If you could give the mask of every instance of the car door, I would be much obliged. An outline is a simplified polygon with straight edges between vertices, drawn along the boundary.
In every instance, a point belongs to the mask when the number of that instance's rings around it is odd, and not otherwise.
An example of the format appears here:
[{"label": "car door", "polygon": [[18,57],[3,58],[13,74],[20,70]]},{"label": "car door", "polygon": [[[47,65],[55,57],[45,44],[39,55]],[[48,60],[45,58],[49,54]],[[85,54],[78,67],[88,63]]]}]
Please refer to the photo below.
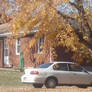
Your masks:
[{"label": "car door", "polygon": [[91,83],[90,78],[91,80],[91,75],[87,72],[85,72],[83,68],[80,66],[76,64],[69,64],[69,70],[71,74],[71,84],[90,84]]},{"label": "car door", "polygon": [[53,74],[58,80],[58,83],[61,84],[70,84],[71,82],[70,74],[68,70],[68,68],[66,63],[58,63],[54,65],[53,68],[54,71]]}]

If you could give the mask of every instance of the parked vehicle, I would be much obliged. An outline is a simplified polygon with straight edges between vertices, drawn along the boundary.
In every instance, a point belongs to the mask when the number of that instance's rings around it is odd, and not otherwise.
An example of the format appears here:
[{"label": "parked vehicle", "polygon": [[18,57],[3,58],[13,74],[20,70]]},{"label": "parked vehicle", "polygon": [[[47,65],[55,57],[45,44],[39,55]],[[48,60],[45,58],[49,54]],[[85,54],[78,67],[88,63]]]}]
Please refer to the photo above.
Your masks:
[{"label": "parked vehicle", "polygon": [[32,85],[36,88],[40,88],[45,84],[46,87],[49,88],[54,88],[59,85],[63,84],[72,85],[83,85],[85,86],[92,85],[92,72],[87,71],[86,69],[75,63],[71,62],[48,62],[50,63],[46,63],[39,66],[35,68],[25,69],[24,72],[25,73],[21,78],[21,82],[25,83],[29,83],[34,84]]}]

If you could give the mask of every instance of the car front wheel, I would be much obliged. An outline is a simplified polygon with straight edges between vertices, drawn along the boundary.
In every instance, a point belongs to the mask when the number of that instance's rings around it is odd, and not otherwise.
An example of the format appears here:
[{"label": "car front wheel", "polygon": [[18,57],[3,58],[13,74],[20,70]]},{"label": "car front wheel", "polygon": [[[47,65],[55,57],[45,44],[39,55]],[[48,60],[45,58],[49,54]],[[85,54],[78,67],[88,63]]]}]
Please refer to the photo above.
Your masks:
[{"label": "car front wheel", "polygon": [[32,85],[36,88],[42,88],[43,84],[34,84]]},{"label": "car front wheel", "polygon": [[45,84],[46,88],[55,88],[57,83],[55,79],[51,79],[51,78],[47,80]]}]

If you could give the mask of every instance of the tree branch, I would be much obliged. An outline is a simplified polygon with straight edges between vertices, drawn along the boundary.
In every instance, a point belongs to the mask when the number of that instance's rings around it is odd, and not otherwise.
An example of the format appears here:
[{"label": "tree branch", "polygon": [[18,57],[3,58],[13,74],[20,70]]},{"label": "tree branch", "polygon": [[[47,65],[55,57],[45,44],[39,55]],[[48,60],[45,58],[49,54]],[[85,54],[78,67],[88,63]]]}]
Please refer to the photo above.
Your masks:
[{"label": "tree branch", "polygon": [[[81,27],[83,28],[80,28],[84,30],[83,31],[87,37],[88,36],[90,38],[92,38],[92,30],[88,22],[88,20],[86,16],[85,15],[85,11],[83,5],[83,1],[81,0],[82,1],[76,0],[76,2],[75,3],[69,2],[71,6],[73,6],[77,9],[81,19],[82,19],[81,25],[82,23]],[[84,27],[85,27],[85,28],[84,29]]]},{"label": "tree branch", "polygon": [[84,39],[83,38],[83,33],[79,32],[79,30],[76,30],[74,31],[78,37],[80,42],[82,43],[87,47],[92,50],[92,44],[86,40]]},{"label": "tree branch", "polygon": [[65,19],[70,20],[68,19],[72,19],[73,21],[74,18],[67,15],[66,15],[58,10],[56,8],[52,7],[59,15]]},{"label": "tree branch", "polygon": [[[81,28],[76,29],[73,25],[75,24],[72,25],[70,22],[71,19],[71,21],[74,20],[77,22],[76,19],[67,15],[66,15],[63,13],[59,11],[55,8],[53,9],[56,10],[59,15],[65,19],[68,20],[69,23],[74,29],[75,34],[78,36],[80,42],[82,43],[90,49],[92,50],[92,44],[83,38],[83,33],[80,33],[79,31]],[[83,14],[85,14],[83,7],[82,7],[78,8],[78,6],[76,4],[72,3],[70,4],[73,5],[78,9],[81,14],[82,11],[82,15],[81,19],[82,17],[85,22],[86,20],[86,26],[87,26],[89,30],[87,31],[90,31],[91,34],[91,29],[87,21],[87,20]],[[84,27],[83,30],[84,31],[85,31]],[[83,9],[81,10],[80,8],[81,8]],[[81,15],[80,14],[80,16],[81,16]]]}]

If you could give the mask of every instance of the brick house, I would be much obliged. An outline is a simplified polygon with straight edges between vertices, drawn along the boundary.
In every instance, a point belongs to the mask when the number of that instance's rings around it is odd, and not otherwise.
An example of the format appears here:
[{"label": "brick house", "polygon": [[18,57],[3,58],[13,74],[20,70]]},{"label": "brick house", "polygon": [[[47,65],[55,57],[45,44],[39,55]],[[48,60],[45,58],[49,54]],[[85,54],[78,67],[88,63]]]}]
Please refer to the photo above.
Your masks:
[{"label": "brick house", "polygon": [[[19,59],[20,51],[23,52],[24,52],[24,48],[27,44],[34,34],[34,32],[33,32],[29,34],[24,37],[13,39],[7,44],[8,35],[12,34],[9,32],[8,31],[8,26],[10,25],[6,24],[2,24],[1,26],[0,24],[0,67],[9,67],[16,66],[16,68],[19,64]],[[33,66],[33,65],[36,61],[34,55],[36,53],[40,54],[41,49],[40,46],[43,39],[40,38],[38,41],[38,43],[33,46],[34,47],[28,49],[27,51],[27,55],[25,56],[24,57],[24,66],[27,67]],[[48,53],[47,57],[46,57],[44,62],[46,61],[50,61],[49,60],[50,57]]]},{"label": "brick house", "polygon": [[[8,29],[9,25],[7,23],[5,24],[0,25],[0,67],[18,67],[19,65],[19,58],[20,52],[23,52],[24,54],[25,50],[24,48],[28,43],[29,41],[32,37],[36,31],[35,29],[32,33],[31,33],[23,37],[19,38],[13,39],[7,44],[8,35],[12,34],[9,31],[8,33]],[[39,55],[43,54],[41,53],[40,54],[41,50],[40,45],[42,44],[43,40],[43,38],[39,38],[37,43],[31,48],[28,49],[26,55],[24,55],[24,67],[30,67],[37,63],[37,59],[36,61],[34,54],[37,53]],[[71,59],[72,53],[65,53],[65,49],[61,47],[58,47],[57,46],[56,51],[58,55],[58,56],[55,60],[57,61],[61,61],[62,60],[64,61],[73,60]],[[49,49],[49,51],[43,58],[43,55],[42,56],[42,61],[45,62],[50,62],[51,60],[51,52]]]},{"label": "brick house", "polygon": [[[19,38],[15,39],[12,39],[7,45],[7,41],[5,41],[9,38],[7,38],[9,34],[10,35],[12,33],[8,32],[8,26],[9,26],[7,23],[5,24],[0,25],[0,67],[7,67],[18,66],[19,64],[19,57],[20,51],[23,52],[25,51],[24,48],[28,42],[32,37],[34,34],[35,30],[31,33],[27,35],[24,37]],[[43,39],[41,38],[39,38],[38,41],[32,48],[28,49],[27,53],[26,54],[28,55],[24,56],[24,66],[27,67],[33,66],[36,61],[35,57],[34,56],[35,52],[36,53],[39,55],[41,55],[40,51],[41,52],[40,44],[41,46]],[[64,52],[64,49],[61,48],[61,51],[60,50],[60,46],[58,49],[57,47],[57,52],[59,55],[57,59],[55,59],[60,61],[62,57],[62,60],[69,60],[70,55],[68,54],[64,55],[64,53],[61,54],[60,52],[63,52]],[[44,58],[42,54],[43,62],[47,62],[49,61],[50,63],[51,59],[51,52],[49,51]]]},{"label": "brick house", "polygon": [[[9,67],[16,66],[16,68],[19,64],[19,59],[20,51],[24,53],[25,49],[24,48],[28,43],[30,39],[31,39],[34,34],[34,32],[29,34],[24,37],[19,38],[15,39],[13,39],[7,44],[8,35],[12,34],[9,32],[8,31],[8,24],[3,24],[1,25],[0,26],[0,67]],[[43,39],[40,38],[38,41],[38,43],[33,46],[34,47],[28,49],[27,51],[27,55],[25,56],[24,57],[24,66],[27,67],[33,66],[33,65],[36,61],[34,55],[36,53],[40,54],[41,50],[40,46]],[[50,57],[48,53],[47,57],[46,57],[44,62],[46,61],[50,61],[49,60]]]}]

